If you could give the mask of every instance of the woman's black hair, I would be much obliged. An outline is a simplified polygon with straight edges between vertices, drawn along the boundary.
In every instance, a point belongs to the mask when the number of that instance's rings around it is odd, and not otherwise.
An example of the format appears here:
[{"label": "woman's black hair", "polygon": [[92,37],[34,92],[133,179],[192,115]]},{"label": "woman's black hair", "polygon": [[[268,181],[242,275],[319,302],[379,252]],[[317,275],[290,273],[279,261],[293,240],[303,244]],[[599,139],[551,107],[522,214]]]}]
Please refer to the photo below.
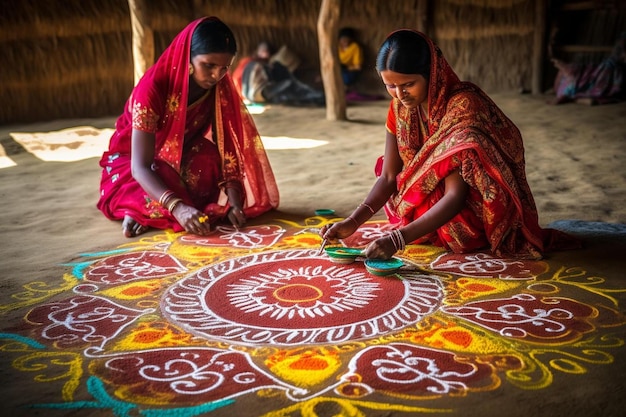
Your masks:
[{"label": "woman's black hair", "polygon": [[195,29],[191,39],[190,56],[192,58],[199,55],[214,53],[228,53],[235,55],[237,51],[237,44],[233,33],[227,25],[217,18],[210,18],[201,22]]},{"label": "woman's black hair", "polygon": [[419,74],[428,79],[430,75],[431,53],[428,42],[419,34],[410,30],[399,30],[389,35],[380,48],[378,54],[376,62],[376,70],[380,73],[381,71],[388,70],[404,74]]},{"label": "woman's black hair", "polygon": [[346,37],[354,41],[356,40],[356,30],[350,27],[344,27],[339,30],[338,34],[338,38],[345,37]]}]

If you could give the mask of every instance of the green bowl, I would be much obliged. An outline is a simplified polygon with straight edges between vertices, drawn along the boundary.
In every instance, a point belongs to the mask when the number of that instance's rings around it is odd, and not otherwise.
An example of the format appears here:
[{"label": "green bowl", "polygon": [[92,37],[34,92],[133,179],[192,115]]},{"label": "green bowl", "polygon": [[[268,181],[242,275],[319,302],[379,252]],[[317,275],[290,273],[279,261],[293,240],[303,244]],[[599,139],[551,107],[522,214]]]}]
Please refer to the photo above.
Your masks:
[{"label": "green bowl", "polygon": [[402,260],[396,257],[387,260],[377,259],[367,259],[365,262],[365,266],[367,271],[374,275],[381,276],[385,276],[393,274],[397,272],[404,264]]},{"label": "green bowl", "polygon": [[324,249],[328,255],[332,258],[355,258],[363,255],[363,251],[357,248],[339,247],[328,247]]},{"label": "green bowl", "polygon": [[330,216],[335,214],[335,210],[331,209],[317,209],[316,211],[315,209],[315,214],[319,216]]}]

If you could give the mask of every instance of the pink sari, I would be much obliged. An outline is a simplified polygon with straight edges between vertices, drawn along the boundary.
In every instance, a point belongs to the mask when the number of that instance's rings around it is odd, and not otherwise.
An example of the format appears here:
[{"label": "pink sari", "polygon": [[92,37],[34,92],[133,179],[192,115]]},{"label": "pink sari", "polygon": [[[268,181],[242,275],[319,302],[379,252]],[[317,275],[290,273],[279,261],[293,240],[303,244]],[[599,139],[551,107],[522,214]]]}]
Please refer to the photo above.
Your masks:
[{"label": "pink sari", "polygon": [[435,44],[425,36],[432,52],[429,85],[429,112],[427,120],[418,109],[406,109],[397,98],[391,101],[387,121],[387,129],[396,136],[400,155],[404,166],[397,178],[398,191],[390,199],[385,208],[391,223],[407,224],[420,217],[442,198],[444,191],[444,178],[458,170],[470,189],[467,204],[456,216],[435,232],[423,237],[417,243],[428,242],[459,253],[489,248],[495,255],[534,259],[541,258],[544,251],[550,249],[579,247],[578,242],[559,231],[540,228],[536,206],[525,173],[524,148],[519,130],[484,92],[471,83],[460,81]]},{"label": "pink sari", "polygon": [[119,117],[107,151],[103,155],[99,163],[103,168],[100,190],[101,194],[97,206],[109,219],[120,220],[128,215],[144,226],[162,229],[183,230],[174,217],[162,206],[148,195],[132,176],[130,167],[131,135],[134,128],[156,134],[154,168],[165,184],[187,203],[210,215],[212,222],[226,217],[229,207],[224,187],[239,187],[244,197],[244,212],[247,217],[254,217],[277,207],[279,200],[278,188],[268,159],[255,124],[228,74],[211,91],[194,103],[187,107],[189,83],[188,65],[191,37],[195,28],[202,20],[216,18],[203,18],[193,22],[179,33],[157,61],[145,74],[134,89],[126,104],[123,114]]}]

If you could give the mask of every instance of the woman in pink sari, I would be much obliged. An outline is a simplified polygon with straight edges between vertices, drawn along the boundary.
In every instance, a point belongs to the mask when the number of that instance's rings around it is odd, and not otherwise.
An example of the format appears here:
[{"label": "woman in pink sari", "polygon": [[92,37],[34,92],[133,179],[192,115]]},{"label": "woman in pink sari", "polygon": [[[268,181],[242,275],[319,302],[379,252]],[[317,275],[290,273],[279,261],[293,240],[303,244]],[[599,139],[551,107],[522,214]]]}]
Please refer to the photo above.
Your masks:
[{"label": "woman in pink sari", "polygon": [[278,206],[278,191],[270,164],[254,123],[227,73],[237,51],[234,35],[226,25],[215,17],[197,19],[180,32],[151,68],[146,72],[133,91],[116,123],[116,129],[100,162],[103,169],[100,188],[101,194],[97,206],[109,219],[122,221],[123,233],[128,237],[137,236],[151,228],[181,230],[201,235],[208,234],[215,223],[226,220],[235,226],[242,226],[247,218],[257,216]]},{"label": "woman in pink sari", "polygon": [[421,33],[410,30],[400,30],[391,34],[382,45],[377,58],[377,71],[392,98],[388,112],[385,152],[377,167],[378,179],[366,199],[344,221],[321,228],[320,234],[327,239],[347,238],[383,206],[391,223],[396,226],[389,235],[373,241],[364,251],[368,258],[388,259],[408,243],[430,243],[458,253],[488,250],[499,256],[535,259],[541,258],[544,251],[558,247],[577,247],[579,242],[556,230],[540,228],[535,203],[526,179],[523,143],[519,130],[484,92],[474,84],[460,81],[434,43]]}]

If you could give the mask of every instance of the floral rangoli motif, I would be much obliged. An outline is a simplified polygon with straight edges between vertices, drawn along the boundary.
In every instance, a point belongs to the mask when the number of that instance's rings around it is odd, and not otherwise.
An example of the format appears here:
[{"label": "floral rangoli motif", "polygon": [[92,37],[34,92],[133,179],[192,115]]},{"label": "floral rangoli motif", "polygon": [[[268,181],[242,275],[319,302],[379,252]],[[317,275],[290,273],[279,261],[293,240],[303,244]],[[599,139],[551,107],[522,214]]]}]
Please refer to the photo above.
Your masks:
[{"label": "floral rangoli motif", "polygon": [[[168,231],[144,237],[109,252],[85,254],[56,279],[30,284],[0,307],[0,314],[21,312],[22,321],[4,324],[0,338],[0,346],[15,370],[58,385],[58,401],[39,400],[36,394],[24,400],[23,407],[66,409],[88,408],[110,410],[111,415],[238,415],[238,405],[261,400],[274,406],[257,409],[259,416],[315,415],[315,405],[329,402],[341,416],[368,412],[429,413],[454,411],[455,399],[497,390],[505,384],[522,391],[548,388],[557,375],[581,376],[590,368],[613,363],[612,349],[622,345],[625,321],[615,294],[626,290],[603,289],[604,280],[574,265],[502,259],[483,253],[454,255],[435,247],[411,245],[399,256],[405,263],[393,276],[370,275],[361,259],[349,264],[337,263],[319,251],[319,230],[329,219],[316,217],[297,222],[284,220],[236,229],[222,226],[207,238]],[[390,231],[386,222],[368,222],[343,245],[359,248]],[[425,400],[449,398],[450,409],[425,406]],[[543,359],[541,354],[550,350],[550,359]]]}]

